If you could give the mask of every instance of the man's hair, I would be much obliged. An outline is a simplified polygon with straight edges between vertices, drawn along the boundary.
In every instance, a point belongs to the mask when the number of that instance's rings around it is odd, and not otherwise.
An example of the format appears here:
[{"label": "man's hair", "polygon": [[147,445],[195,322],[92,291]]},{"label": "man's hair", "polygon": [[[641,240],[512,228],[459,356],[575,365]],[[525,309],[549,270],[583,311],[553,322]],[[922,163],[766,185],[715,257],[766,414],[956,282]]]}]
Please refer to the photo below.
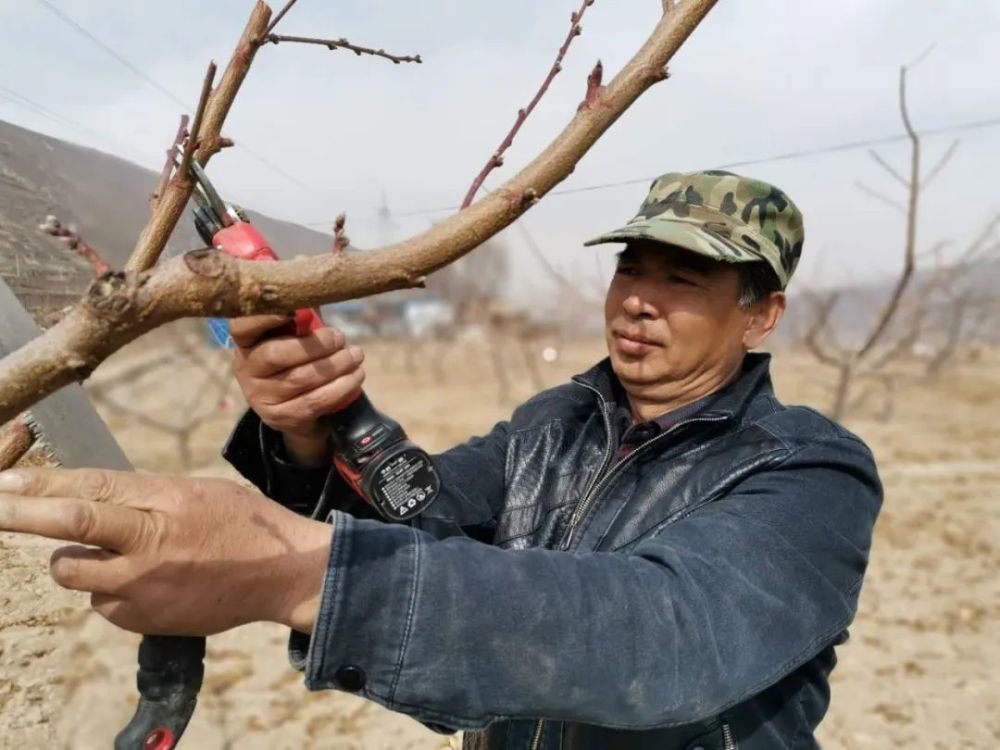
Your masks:
[{"label": "man's hair", "polygon": [[738,301],[739,307],[746,309],[765,299],[772,293],[782,289],[779,279],[768,263],[761,261],[759,262],[748,262],[738,264],[740,275],[740,295]]}]

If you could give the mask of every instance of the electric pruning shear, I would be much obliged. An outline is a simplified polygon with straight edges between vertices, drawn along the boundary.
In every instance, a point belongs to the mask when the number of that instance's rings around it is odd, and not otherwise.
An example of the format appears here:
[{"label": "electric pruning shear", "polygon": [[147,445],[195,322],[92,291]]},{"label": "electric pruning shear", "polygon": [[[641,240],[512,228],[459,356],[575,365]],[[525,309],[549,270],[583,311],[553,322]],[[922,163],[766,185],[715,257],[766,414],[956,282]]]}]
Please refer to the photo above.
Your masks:
[{"label": "electric pruning shear", "polygon": [[[388,521],[405,521],[422,513],[440,493],[440,480],[428,453],[410,441],[398,422],[377,411],[361,389],[350,395],[321,420],[330,429],[334,467],[352,489]],[[193,713],[204,674],[205,637],[144,636],[139,647],[137,681],[140,698],[134,717],[115,739],[114,750],[174,750]],[[191,161],[191,172],[195,180],[193,220],[200,237],[209,245],[230,256],[245,261],[276,261],[276,254],[240,208],[223,200],[197,161]],[[297,309],[293,322],[272,332],[271,336],[286,335],[304,336],[325,326],[317,310]]]}]

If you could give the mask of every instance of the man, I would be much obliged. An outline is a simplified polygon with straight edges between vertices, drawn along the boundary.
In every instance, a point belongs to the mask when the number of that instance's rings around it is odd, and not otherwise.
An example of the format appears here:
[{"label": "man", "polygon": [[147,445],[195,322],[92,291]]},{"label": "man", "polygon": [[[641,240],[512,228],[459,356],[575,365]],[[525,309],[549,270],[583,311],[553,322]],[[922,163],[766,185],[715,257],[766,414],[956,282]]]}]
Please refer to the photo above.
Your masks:
[{"label": "man", "polygon": [[605,306],[608,359],[562,386],[540,393],[491,431],[435,458],[444,487],[441,497],[410,526],[377,521],[329,466],[327,437],[315,419],[362,385],[362,354],[329,328],[305,339],[267,337],[281,316],[233,321],[238,377],[253,410],[239,425],[225,455],[256,485],[298,515],[232,483],[86,472],[13,472],[0,477],[5,496],[0,503],[0,526],[84,543],[55,553],[52,574],[64,586],[92,591],[94,608],[120,626],[141,632],[208,634],[252,620],[274,620],[293,627],[292,654],[310,689],[350,690],[439,729],[465,729],[472,748],[725,750],[817,747],[812,733],[829,705],[828,677],[855,610],[882,492],[870,452],[855,436],[809,409],[781,406],[770,387],[768,355],[752,354],[778,324],[803,241],[802,215],[783,192],[765,183],[719,171],[658,178],[634,221],[591,242],[625,242]]}]

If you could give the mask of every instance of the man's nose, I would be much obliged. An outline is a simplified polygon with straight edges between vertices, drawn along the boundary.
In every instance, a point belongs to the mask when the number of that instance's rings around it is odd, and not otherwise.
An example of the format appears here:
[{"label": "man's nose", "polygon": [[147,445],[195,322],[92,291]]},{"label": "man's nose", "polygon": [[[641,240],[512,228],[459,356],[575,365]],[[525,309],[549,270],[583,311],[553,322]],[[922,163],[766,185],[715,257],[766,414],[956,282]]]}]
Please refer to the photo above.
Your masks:
[{"label": "man's nose", "polygon": [[642,294],[633,292],[625,297],[622,304],[623,311],[629,318],[643,318],[648,319],[656,316],[656,308],[647,301]]}]

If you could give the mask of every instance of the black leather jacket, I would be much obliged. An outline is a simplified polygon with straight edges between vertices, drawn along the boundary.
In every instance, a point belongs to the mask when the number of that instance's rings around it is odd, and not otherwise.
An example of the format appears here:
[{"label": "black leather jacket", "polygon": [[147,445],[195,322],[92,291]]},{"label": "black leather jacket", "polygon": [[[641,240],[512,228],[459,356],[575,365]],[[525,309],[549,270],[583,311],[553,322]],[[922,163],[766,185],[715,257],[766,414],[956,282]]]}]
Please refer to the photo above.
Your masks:
[{"label": "black leather jacket", "polygon": [[606,360],[567,384],[536,395],[490,433],[435,457],[446,491],[411,527],[371,521],[335,473],[294,473],[271,454],[272,435],[251,414],[239,425],[225,455],[241,472],[278,500],[312,506],[317,500],[334,523],[331,555],[317,627],[298,655],[310,689],[348,689],[442,730],[465,729],[467,748],[523,750],[759,750],[816,748],[813,732],[829,705],[828,677],[856,607],[882,493],[871,453],[859,439],[811,409],[781,406],[771,389],[767,355],[747,355],[742,376],[695,414],[650,439],[624,460],[615,458],[620,429],[614,418],[620,388]]}]

